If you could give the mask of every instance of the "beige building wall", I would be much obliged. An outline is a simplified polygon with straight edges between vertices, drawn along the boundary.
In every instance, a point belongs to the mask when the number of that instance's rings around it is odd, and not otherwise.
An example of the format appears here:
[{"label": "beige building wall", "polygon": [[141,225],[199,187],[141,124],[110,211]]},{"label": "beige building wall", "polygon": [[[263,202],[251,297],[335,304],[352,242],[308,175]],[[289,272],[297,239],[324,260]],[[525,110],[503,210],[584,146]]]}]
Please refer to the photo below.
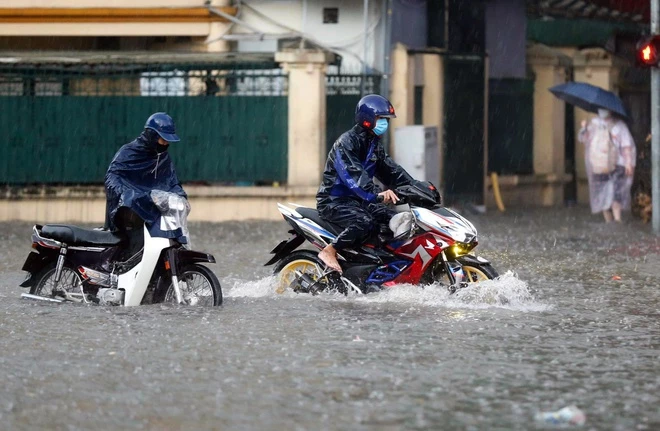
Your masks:
[{"label": "beige building wall", "polygon": [[[158,8],[167,7],[171,8],[194,7],[204,7],[205,0],[3,0],[0,4],[2,8],[102,8]],[[214,0],[213,3],[223,3],[228,4],[228,1],[221,0],[220,2]]]},{"label": "beige building wall", "polygon": [[[0,49],[94,49],[94,46],[85,46],[85,40],[94,37],[108,37],[141,38],[152,36],[191,37],[196,39],[194,43],[187,43],[185,48],[196,51],[224,52],[230,49],[228,43],[219,38],[229,30],[229,20],[209,11],[204,0],[116,0],[112,1],[88,0],[3,0],[0,4]],[[230,6],[231,0],[211,0],[210,6],[229,14],[236,14],[236,8]],[[161,49],[172,48],[175,44],[170,41],[160,46],[150,48]]]},{"label": "beige building wall", "polygon": [[[234,220],[262,219],[267,220],[281,220],[282,217],[277,208],[277,203],[293,203],[305,206],[316,207],[315,198],[317,187],[220,187],[196,186],[184,184],[191,206],[190,221],[220,222]],[[103,187],[90,187],[43,189],[40,193],[24,194],[0,199],[0,221],[24,221],[37,224],[56,223],[87,223],[102,226],[105,220],[106,197]]]}]

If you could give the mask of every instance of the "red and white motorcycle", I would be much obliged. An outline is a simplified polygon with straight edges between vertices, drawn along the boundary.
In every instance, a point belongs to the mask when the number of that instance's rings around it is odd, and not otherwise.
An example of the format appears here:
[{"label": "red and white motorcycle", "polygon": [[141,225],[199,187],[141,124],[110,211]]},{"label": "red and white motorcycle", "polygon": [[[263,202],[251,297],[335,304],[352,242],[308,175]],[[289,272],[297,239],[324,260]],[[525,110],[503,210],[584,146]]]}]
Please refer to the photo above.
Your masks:
[{"label": "red and white motorcycle", "polygon": [[[298,292],[309,292],[314,293],[330,289],[346,292],[368,293],[399,284],[436,284],[445,286],[452,293],[470,283],[496,278],[498,274],[489,261],[472,253],[478,243],[476,230],[472,223],[454,211],[440,205],[440,195],[430,182],[418,182],[413,185],[402,187],[395,191],[402,205],[397,205],[398,214],[394,217],[399,224],[396,233],[374,235],[367,243],[357,248],[344,250],[338,256],[343,275],[328,269],[318,257],[318,252],[333,240],[343,229],[321,219],[316,209],[299,206],[289,207],[277,204],[285,220],[291,227],[289,239],[283,241],[272,250],[273,257],[265,265],[277,264],[273,270],[278,277],[278,292],[282,293],[288,289]],[[314,246],[315,250],[297,249],[306,242]]]}]

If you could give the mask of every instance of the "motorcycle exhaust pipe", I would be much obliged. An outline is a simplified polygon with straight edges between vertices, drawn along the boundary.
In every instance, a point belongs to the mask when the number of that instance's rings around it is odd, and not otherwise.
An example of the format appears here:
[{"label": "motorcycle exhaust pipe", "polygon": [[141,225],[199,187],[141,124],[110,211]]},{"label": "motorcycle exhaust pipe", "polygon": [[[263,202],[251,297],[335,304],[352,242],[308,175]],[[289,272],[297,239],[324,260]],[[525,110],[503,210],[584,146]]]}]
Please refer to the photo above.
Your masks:
[{"label": "motorcycle exhaust pipe", "polygon": [[308,274],[304,274],[297,270],[294,273],[296,277],[296,280],[299,284],[301,292],[316,294],[320,286],[318,286],[318,282],[311,278]]},{"label": "motorcycle exhaust pipe", "polygon": [[62,300],[54,298],[50,298],[31,294],[26,293],[22,293],[24,294],[21,294],[21,298],[28,299],[44,301],[48,302],[52,302],[61,303],[65,301],[63,300]]}]

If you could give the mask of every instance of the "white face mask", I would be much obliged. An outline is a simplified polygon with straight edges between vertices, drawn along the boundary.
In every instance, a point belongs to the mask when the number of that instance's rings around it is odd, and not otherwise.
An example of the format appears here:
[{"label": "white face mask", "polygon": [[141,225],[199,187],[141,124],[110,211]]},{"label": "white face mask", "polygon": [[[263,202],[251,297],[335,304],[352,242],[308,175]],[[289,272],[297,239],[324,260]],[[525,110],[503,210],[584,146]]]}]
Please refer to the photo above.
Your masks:
[{"label": "white face mask", "polygon": [[601,119],[605,119],[610,117],[610,111],[603,109],[598,109],[598,115]]}]

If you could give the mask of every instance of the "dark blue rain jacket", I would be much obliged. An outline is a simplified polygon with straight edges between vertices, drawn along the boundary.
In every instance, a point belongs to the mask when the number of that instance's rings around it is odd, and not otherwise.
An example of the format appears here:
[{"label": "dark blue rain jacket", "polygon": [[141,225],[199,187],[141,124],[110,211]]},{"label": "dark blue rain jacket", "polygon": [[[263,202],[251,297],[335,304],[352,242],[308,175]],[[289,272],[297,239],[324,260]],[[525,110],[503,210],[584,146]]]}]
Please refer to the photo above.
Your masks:
[{"label": "dark blue rain jacket", "polygon": [[382,144],[379,137],[372,134],[360,125],[356,125],[350,130],[341,135],[334,144],[328,155],[321,185],[317,194],[317,207],[329,204],[341,199],[349,198],[364,202],[376,202],[378,193],[382,192],[379,186],[373,182],[374,177],[391,189],[404,185],[412,184],[414,180],[406,171],[389,157]]},{"label": "dark blue rain jacket", "polygon": [[145,131],[135,140],[121,147],[112,160],[105,176],[105,183],[107,200],[106,211],[106,229],[117,230],[115,217],[119,208],[126,207],[135,212],[147,225],[152,235],[175,238],[181,234],[180,230],[167,232],[160,231],[158,224],[161,214],[149,195],[152,190],[162,190],[188,198],[178,179],[168,151],[158,152],[157,134]]}]

